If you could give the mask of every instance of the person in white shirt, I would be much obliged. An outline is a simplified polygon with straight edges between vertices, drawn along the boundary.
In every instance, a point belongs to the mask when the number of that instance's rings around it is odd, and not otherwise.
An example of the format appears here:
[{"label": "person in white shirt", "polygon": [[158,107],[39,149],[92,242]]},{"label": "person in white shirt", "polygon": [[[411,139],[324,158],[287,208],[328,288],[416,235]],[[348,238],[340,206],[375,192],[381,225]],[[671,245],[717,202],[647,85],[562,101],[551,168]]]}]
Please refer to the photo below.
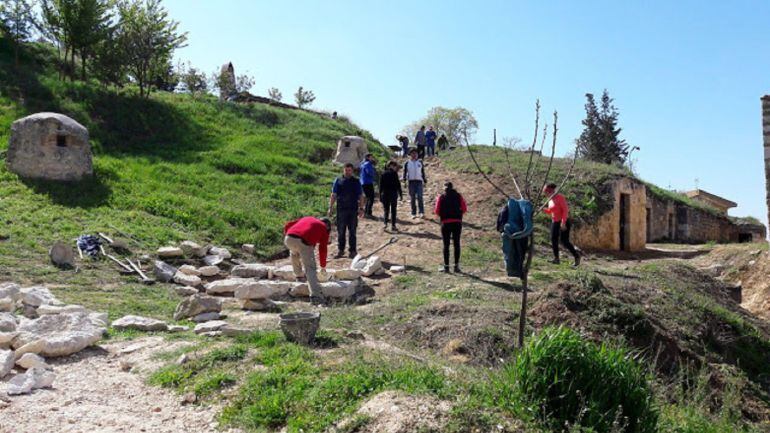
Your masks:
[{"label": "person in white shirt", "polygon": [[424,202],[423,197],[424,185],[427,181],[425,174],[423,161],[418,159],[418,150],[412,149],[409,154],[410,158],[404,165],[403,179],[407,182],[411,205],[411,211],[413,219],[414,217],[424,218]]}]

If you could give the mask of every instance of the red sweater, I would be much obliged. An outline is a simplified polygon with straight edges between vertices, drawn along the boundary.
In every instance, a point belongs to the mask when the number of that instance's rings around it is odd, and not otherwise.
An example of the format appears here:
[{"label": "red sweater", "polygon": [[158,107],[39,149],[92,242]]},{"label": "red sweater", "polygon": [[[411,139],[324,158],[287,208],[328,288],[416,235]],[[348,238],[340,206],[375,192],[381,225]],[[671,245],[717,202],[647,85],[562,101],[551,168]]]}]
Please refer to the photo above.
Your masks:
[{"label": "red sweater", "polygon": [[553,222],[560,222],[563,227],[565,225],[569,215],[569,208],[566,199],[560,194],[556,194],[551,199],[548,204],[548,208],[543,211],[546,213],[551,214]]},{"label": "red sweater", "polygon": [[305,243],[311,246],[319,245],[319,259],[321,267],[325,269],[327,262],[327,247],[329,240],[329,232],[324,222],[314,217],[305,217],[292,221],[286,223],[284,229],[284,235],[292,235],[297,236],[302,239]]},{"label": "red sweater", "polygon": [[[450,218],[446,219],[440,214],[442,195],[438,195],[434,208],[434,214],[438,215],[442,223],[447,223],[462,222],[462,219]],[[462,214],[465,214],[467,211],[467,206],[464,198],[460,194],[460,205]]]}]

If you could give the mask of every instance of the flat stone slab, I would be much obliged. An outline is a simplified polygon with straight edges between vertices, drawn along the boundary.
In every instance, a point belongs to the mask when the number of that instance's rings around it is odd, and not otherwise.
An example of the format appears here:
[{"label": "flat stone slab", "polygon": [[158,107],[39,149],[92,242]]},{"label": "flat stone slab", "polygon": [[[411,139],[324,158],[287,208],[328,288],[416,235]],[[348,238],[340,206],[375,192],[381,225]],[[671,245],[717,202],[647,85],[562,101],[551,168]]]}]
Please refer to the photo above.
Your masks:
[{"label": "flat stone slab", "polygon": [[113,322],[112,327],[119,330],[133,329],[143,331],[165,331],[169,328],[166,322],[156,319],[132,315],[127,315]]},{"label": "flat stone slab", "polygon": [[260,279],[268,277],[270,270],[275,267],[263,264],[244,264],[242,265],[238,265],[232,268],[231,275],[235,277],[254,278],[260,278]]},{"label": "flat stone slab", "polygon": [[289,282],[281,281],[262,280],[245,283],[235,289],[234,296],[239,299],[265,299],[278,298],[288,294],[293,285]]},{"label": "flat stone slab", "polygon": [[227,321],[219,320],[212,321],[201,323],[195,326],[194,331],[197,335],[198,334],[213,332],[220,331],[224,327],[228,325]]},{"label": "flat stone slab", "polygon": [[215,294],[232,293],[240,286],[246,283],[253,282],[253,279],[243,278],[230,278],[228,279],[218,280],[205,284],[205,288],[207,293],[211,294]]}]

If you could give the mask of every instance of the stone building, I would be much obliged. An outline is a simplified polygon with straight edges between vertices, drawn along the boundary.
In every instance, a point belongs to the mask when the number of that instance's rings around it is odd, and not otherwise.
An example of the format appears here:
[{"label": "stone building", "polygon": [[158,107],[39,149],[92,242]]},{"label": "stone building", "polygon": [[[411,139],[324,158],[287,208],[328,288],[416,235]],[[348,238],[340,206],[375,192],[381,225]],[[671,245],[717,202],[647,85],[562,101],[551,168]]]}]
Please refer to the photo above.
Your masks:
[{"label": "stone building", "polygon": [[352,163],[357,169],[368,151],[367,146],[363,138],[356,136],[344,136],[337,142],[337,150],[335,155],[334,162],[341,164]]},{"label": "stone building", "polygon": [[686,192],[685,195],[692,199],[718,210],[721,214],[727,215],[729,209],[737,207],[737,203],[731,201],[703,190],[698,189]]},{"label": "stone building", "polygon": [[92,156],[88,130],[73,119],[58,113],[43,112],[31,115],[15,121],[12,125],[6,161],[9,171],[16,173],[22,177],[64,181],[78,180],[93,174]]}]

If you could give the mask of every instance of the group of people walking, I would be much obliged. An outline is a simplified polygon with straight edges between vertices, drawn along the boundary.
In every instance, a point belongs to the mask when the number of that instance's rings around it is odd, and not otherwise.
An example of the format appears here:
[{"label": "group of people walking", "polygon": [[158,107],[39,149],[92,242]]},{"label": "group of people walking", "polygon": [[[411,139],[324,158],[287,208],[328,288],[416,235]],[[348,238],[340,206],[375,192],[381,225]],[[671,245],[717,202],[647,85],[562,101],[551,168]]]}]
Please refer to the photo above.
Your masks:
[{"label": "group of people walking", "polygon": [[[437,144],[440,151],[444,151],[448,149],[449,142],[445,134],[438,136],[433,126],[429,126],[427,130],[423,124],[416,133],[413,143],[416,149],[417,153],[419,159],[439,155],[436,151]],[[408,136],[402,135],[397,135],[396,138],[400,143],[403,157],[407,157],[411,149]]]},{"label": "group of people walking", "polygon": [[[317,275],[314,248],[318,245],[320,266],[324,272],[327,262],[327,246],[332,228],[331,216],[336,208],[337,250],[334,258],[344,258],[346,245],[350,259],[357,255],[357,227],[359,217],[374,219],[375,183],[379,177],[379,199],[383,207],[383,230],[397,231],[397,210],[399,201],[403,201],[402,182],[407,186],[410,200],[412,218],[424,218],[424,188],[427,181],[424,164],[418,149],[410,148],[407,153],[409,157],[402,167],[396,160],[390,160],[381,174],[377,172],[375,158],[368,153],[359,168],[359,177],[354,176],[355,166],[349,163],[344,166],[342,175],[334,179],[326,217],[306,217],[286,223],[284,227],[284,242],[290,253],[294,273],[300,279],[307,279],[313,304],[325,303]],[[464,215],[469,211],[463,195],[455,189],[452,182],[445,182],[443,192],[437,197],[433,211],[440,221],[443,246],[443,272],[450,273],[450,247],[454,246],[453,271],[460,274],[461,238]],[[556,192],[556,185],[550,184],[543,189],[549,198],[548,208],[544,211],[552,216],[551,236],[554,258],[553,263],[559,263],[559,242],[575,256],[575,266],[580,264],[580,252],[570,243],[569,236],[571,225],[568,206],[565,198]]]}]

